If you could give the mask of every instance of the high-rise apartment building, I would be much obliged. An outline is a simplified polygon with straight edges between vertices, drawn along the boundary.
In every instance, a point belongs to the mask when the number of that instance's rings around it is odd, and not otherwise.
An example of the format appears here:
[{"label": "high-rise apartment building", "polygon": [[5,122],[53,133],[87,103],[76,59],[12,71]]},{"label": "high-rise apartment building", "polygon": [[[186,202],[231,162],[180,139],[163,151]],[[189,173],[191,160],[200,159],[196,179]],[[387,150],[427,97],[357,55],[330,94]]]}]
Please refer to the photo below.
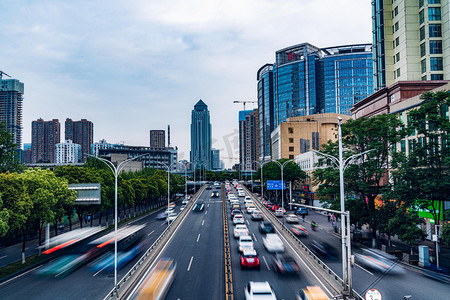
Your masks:
[{"label": "high-rise apartment building", "polygon": [[211,151],[212,136],[210,118],[210,114],[207,105],[201,100],[199,100],[194,107],[191,114],[191,140],[190,163],[196,163],[196,168],[202,166],[206,167],[207,169],[211,169],[212,162]]},{"label": "high-rise apartment building", "polygon": [[50,163],[55,163],[55,150],[56,144],[60,143],[60,123],[58,119],[54,119],[50,121],[45,121],[41,118],[37,120],[32,122],[32,160],[31,158],[32,163],[37,163],[41,162]]},{"label": "high-rise apartment building", "polygon": [[420,0],[416,1],[402,0],[372,0],[373,57],[374,65],[374,85],[376,90],[389,86],[398,81],[439,80],[449,80],[450,72],[450,0]]},{"label": "high-rise apartment building", "polygon": [[150,130],[150,148],[161,149],[165,148],[165,131],[163,130]]},{"label": "high-rise apartment building", "polygon": [[82,162],[85,162],[91,152],[91,146],[93,143],[93,123],[85,119],[81,119],[80,121],[74,121],[68,117],[65,122],[65,140],[69,140],[73,141],[73,143],[81,145]]},{"label": "high-rise apartment building", "polygon": [[56,163],[59,164],[80,163],[81,161],[81,145],[73,143],[71,140],[67,140],[63,143],[60,143],[56,144]]},{"label": "high-rise apartment building", "polygon": [[257,78],[258,82],[259,134],[261,142],[259,159],[270,158],[270,134],[280,123],[291,117],[324,113],[334,113],[350,115],[350,108],[357,102],[373,93],[372,45],[366,44],[348,45],[324,48],[319,48],[308,43],[297,44],[277,51],[275,65],[267,64],[258,70]]},{"label": "high-rise apartment building", "polygon": [[0,71],[0,122],[6,122],[6,129],[14,135],[13,143],[17,144],[17,149],[21,149],[22,137],[22,116],[23,104],[24,84],[18,80],[14,79],[2,79],[2,75],[5,74]]},{"label": "high-rise apartment building", "polygon": [[241,170],[257,170],[258,166],[259,139],[258,126],[258,108],[253,110],[239,111],[239,146],[240,162]]}]

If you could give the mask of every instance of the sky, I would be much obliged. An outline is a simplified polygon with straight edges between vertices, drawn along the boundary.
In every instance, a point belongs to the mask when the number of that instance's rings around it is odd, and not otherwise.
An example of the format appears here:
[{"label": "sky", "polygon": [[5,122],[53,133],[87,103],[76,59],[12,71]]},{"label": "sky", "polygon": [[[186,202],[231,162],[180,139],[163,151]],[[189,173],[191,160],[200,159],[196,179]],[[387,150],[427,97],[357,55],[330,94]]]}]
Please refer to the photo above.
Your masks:
[{"label": "sky", "polygon": [[[0,0],[0,70],[25,83],[23,110],[23,143],[31,143],[31,122],[39,118],[46,120],[57,119],[61,122],[61,140],[64,140],[64,122],[67,117],[74,120],[87,119],[94,123],[94,142],[105,138],[107,142],[149,147],[149,130],[171,128],[171,146],[178,146],[179,159],[189,159],[191,110],[200,98],[208,105],[211,118],[213,142],[212,147],[221,150],[221,157],[227,168],[238,161],[238,111],[244,108],[232,101],[257,101],[256,73],[265,63],[274,63],[276,50],[306,42],[319,47],[326,47],[350,44],[371,43],[371,8],[369,0],[129,0],[20,0]],[[246,109],[257,108],[254,104],[248,103]]]}]

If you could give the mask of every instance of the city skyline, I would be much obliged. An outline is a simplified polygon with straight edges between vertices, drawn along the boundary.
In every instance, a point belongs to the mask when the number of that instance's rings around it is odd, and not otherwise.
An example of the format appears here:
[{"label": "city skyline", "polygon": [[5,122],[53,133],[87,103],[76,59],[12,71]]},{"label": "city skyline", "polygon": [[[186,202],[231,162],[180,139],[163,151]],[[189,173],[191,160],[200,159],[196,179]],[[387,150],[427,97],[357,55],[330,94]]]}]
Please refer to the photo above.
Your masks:
[{"label": "city skyline", "polygon": [[[106,8],[100,3],[84,2],[57,4],[51,1],[11,3],[4,3],[0,12],[4,25],[0,31],[0,38],[8,42],[0,50],[0,69],[25,84],[23,127],[23,143],[31,142],[31,132],[26,128],[37,118],[50,119],[60,116],[70,116],[74,119],[86,118],[96,124],[95,140],[105,139],[111,142],[138,145],[148,145],[148,129],[163,128],[170,122],[172,144],[178,146],[181,159],[188,159],[190,141],[187,132],[190,123],[189,112],[196,100],[202,99],[208,103],[214,130],[212,147],[219,149],[223,157],[238,157],[239,148],[235,143],[238,139],[238,111],[242,109],[242,105],[232,105],[233,100],[257,100],[256,72],[264,63],[275,61],[274,52],[287,46],[308,42],[320,47],[371,42],[371,3],[357,0],[329,1],[309,1],[300,6],[294,1],[285,1],[282,6],[276,1],[250,1],[246,2],[228,1],[226,7],[214,1],[197,1],[186,3],[182,1],[164,3],[136,1],[132,6],[111,0]],[[236,161],[226,159],[225,163],[228,168]]]}]

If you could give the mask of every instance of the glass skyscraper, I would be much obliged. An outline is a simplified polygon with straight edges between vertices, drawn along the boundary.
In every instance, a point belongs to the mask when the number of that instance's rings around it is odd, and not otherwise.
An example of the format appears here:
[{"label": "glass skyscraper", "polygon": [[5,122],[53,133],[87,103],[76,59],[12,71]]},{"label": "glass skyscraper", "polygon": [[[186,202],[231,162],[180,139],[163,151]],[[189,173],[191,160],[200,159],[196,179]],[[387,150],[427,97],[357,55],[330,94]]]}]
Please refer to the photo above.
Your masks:
[{"label": "glass skyscraper", "polygon": [[14,79],[3,79],[2,76],[5,73],[0,72],[0,122],[5,122],[7,130],[13,134],[13,141],[17,146],[18,151],[21,147],[22,139],[22,122],[23,104],[24,84],[18,80]]},{"label": "glass skyscraper", "polygon": [[196,168],[203,166],[207,168],[207,169],[211,169],[213,164],[212,157],[211,145],[212,141],[212,136],[210,118],[210,114],[207,105],[201,100],[199,100],[192,111],[191,118],[191,140],[190,163],[197,163]]},{"label": "glass skyscraper", "polygon": [[282,122],[291,117],[324,113],[336,113],[350,115],[350,108],[357,102],[373,93],[372,44],[362,44],[323,48],[319,48],[307,43],[303,43],[282,49],[276,52],[276,61],[273,65],[267,64],[260,68],[257,75],[258,85],[259,129],[260,144],[259,159],[267,159],[270,155],[270,133]]}]

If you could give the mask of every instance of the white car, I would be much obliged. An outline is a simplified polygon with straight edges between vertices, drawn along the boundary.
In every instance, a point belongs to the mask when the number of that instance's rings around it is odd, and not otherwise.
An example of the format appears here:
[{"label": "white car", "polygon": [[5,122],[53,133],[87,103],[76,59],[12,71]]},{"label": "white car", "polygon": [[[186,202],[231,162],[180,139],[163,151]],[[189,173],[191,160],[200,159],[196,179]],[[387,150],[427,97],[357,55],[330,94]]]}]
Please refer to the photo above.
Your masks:
[{"label": "white car", "polygon": [[248,300],[275,300],[277,299],[275,294],[269,283],[267,281],[263,282],[256,282],[250,281],[249,283],[244,286],[245,299]]},{"label": "white car", "polygon": [[273,253],[284,252],[284,246],[281,240],[277,234],[266,234],[265,238],[264,236],[263,239],[263,244],[267,251]]},{"label": "white car", "polygon": [[239,237],[244,235],[248,235],[249,233],[247,226],[242,224],[239,224],[235,226],[234,231],[234,236],[235,238],[239,238]]},{"label": "white car", "polygon": [[244,204],[246,208],[251,205],[254,205],[253,201],[249,200],[251,201],[244,201]]},{"label": "white car", "polygon": [[173,213],[172,213],[168,215],[166,219],[166,223],[170,223],[174,221],[177,217],[177,214]]},{"label": "white car", "polygon": [[180,207],[180,211],[183,211],[186,207],[186,205],[184,204]]},{"label": "white car", "polygon": [[255,206],[253,205],[249,206],[247,208],[247,213],[251,214],[252,212],[257,210]]},{"label": "white car", "polygon": [[244,200],[245,202],[250,201],[252,201],[250,196],[245,196]]},{"label": "white car", "polygon": [[275,212],[275,216],[278,217],[283,217],[283,216],[285,212],[284,213],[283,209],[277,209]]},{"label": "white car", "polygon": [[239,252],[243,252],[245,250],[250,250],[254,249],[254,245],[251,236],[247,235],[243,235],[239,237],[238,246],[238,250]]},{"label": "white car", "polygon": [[244,224],[245,222],[244,218],[242,214],[236,214],[233,218],[233,223],[234,225],[239,224]]},{"label": "white car", "polygon": [[241,197],[245,197],[245,192],[241,191],[239,191],[238,196]]}]

